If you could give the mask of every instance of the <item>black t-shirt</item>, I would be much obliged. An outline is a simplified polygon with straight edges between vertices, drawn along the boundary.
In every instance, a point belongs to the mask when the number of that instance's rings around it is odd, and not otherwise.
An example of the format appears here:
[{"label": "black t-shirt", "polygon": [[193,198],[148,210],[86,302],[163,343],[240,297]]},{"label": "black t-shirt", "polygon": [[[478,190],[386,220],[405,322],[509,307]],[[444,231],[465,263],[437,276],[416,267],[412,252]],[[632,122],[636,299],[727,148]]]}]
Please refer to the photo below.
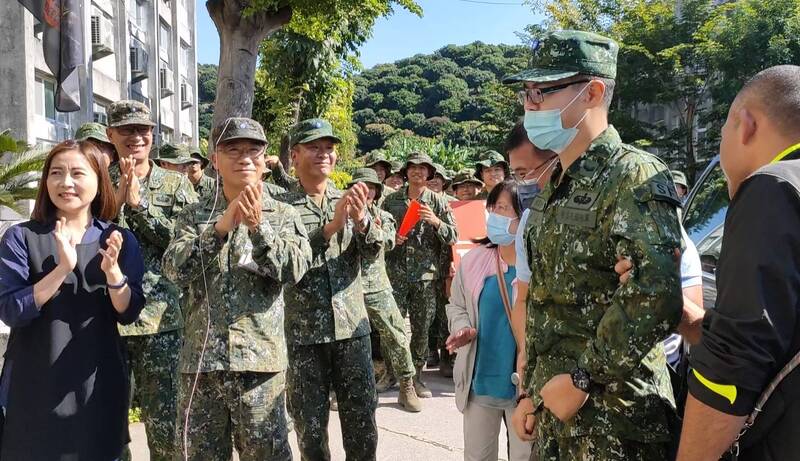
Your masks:
[{"label": "black t-shirt", "polygon": [[703,322],[702,340],[691,352],[691,363],[694,370],[690,375],[689,388],[695,398],[724,413],[741,416],[749,415],[763,390],[791,356],[790,349],[796,332],[800,294],[800,196],[797,189],[785,179],[769,174],[757,174],[744,182],[731,203],[725,222],[724,238],[717,273],[717,307],[707,312]]}]

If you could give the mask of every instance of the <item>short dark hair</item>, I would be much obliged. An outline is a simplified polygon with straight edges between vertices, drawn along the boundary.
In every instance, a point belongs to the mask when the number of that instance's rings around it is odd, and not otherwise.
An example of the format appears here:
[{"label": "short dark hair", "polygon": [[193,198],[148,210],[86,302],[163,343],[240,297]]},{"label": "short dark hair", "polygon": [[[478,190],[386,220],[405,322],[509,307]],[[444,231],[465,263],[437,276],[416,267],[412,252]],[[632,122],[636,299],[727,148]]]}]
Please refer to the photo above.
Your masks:
[{"label": "short dark hair", "polygon": [[34,207],[30,218],[42,224],[48,224],[54,222],[56,218],[57,209],[50,197],[47,185],[47,180],[53,159],[59,154],[71,151],[79,152],[86,157],[92,169],[96,173],[98,180],[98,188],[97,195],[91,203],[91,210],[93,217],[105,221],[109,221],[115,218],[117,213],[116,199],[107,168],[100,168],[100,158],[102,154],[93,142],[68,140],[55,146],[47,155],[43,168],[39,184],[39,188]]},{"label": "short dark hair", "polygon": [[507,156],[509,152],[518,148],[526,144],[532,144],[528,137],[527,132],[524,126],[524,119],[519,119],[515,124],[507,136],[504,145],[504,150]]},{"label": "short dark hair", "polygon": [[800,66],[794,65],[779,65],[763,70],[748,80],[740,92],[738,98],[746,97],[750,100],[754,100],[772,122],[783,135],[797,136],[800,132]]},{"label": "short dark hair", "polygon": [[[498,201],[500,196],[504,191],[510,193],[513,208],[518,218],[522,215],[522,209],[518,197],[517,186],[517,182],[513,180],[506,180],[496,185],[488,195],[486,201],[486,207],[489,208],[494,206]],[[481,239],[474,239],[473,243],[486,246],[490,248],[496,247],[487,236]]]}]

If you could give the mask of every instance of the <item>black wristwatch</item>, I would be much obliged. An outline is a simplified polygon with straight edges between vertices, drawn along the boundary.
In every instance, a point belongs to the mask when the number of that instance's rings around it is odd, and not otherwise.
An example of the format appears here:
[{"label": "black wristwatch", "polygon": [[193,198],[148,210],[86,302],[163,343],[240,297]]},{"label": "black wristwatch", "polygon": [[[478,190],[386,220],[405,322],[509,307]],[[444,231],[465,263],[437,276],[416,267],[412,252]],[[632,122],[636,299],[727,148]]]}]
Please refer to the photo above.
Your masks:
[{"label": "black wristwatch", "polygon": [[578,389],[584,392],[588,393],[590,389],[591,384],[590,375],[585,369],[580,368],[576,368],[570,373],[573,385]]}]

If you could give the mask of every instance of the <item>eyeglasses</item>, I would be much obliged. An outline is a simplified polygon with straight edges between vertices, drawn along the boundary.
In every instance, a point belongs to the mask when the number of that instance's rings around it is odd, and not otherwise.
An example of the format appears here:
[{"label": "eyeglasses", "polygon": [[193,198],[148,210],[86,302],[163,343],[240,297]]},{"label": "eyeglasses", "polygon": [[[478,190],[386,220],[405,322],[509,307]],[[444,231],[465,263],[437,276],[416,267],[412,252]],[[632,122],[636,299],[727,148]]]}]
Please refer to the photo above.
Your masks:
[{"label": "eyeglasses", "polygon": [[120,135],[125,136],[131,136],[135,134],[142,136],[146,136],[152,134],[152,127],[144,125],[128,125],[124,126],[118,127],[116,129]]},{"label": "eyeglasses", "polygon": [[544,95],[559,91],[576,84],[592,82],[590,80],[581,80],[545,88],[527,88],[518,92],[518,99],[520,103],[524,105],[526,101],[535,104],[541,104],[544,100]]}]

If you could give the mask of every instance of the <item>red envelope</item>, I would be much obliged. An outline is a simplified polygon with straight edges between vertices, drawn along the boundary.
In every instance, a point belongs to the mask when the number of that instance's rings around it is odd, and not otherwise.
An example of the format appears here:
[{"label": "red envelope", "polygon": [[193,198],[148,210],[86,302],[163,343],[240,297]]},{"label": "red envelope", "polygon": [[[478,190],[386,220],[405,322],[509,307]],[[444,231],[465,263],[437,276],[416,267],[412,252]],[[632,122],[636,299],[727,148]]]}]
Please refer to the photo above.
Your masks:
[{"label": "red envelope", "polygon": [[398,232],[398,234],[404,237],[409,233],[420,220],[420,204],[417,200],[412,200],[404,217]]}]

